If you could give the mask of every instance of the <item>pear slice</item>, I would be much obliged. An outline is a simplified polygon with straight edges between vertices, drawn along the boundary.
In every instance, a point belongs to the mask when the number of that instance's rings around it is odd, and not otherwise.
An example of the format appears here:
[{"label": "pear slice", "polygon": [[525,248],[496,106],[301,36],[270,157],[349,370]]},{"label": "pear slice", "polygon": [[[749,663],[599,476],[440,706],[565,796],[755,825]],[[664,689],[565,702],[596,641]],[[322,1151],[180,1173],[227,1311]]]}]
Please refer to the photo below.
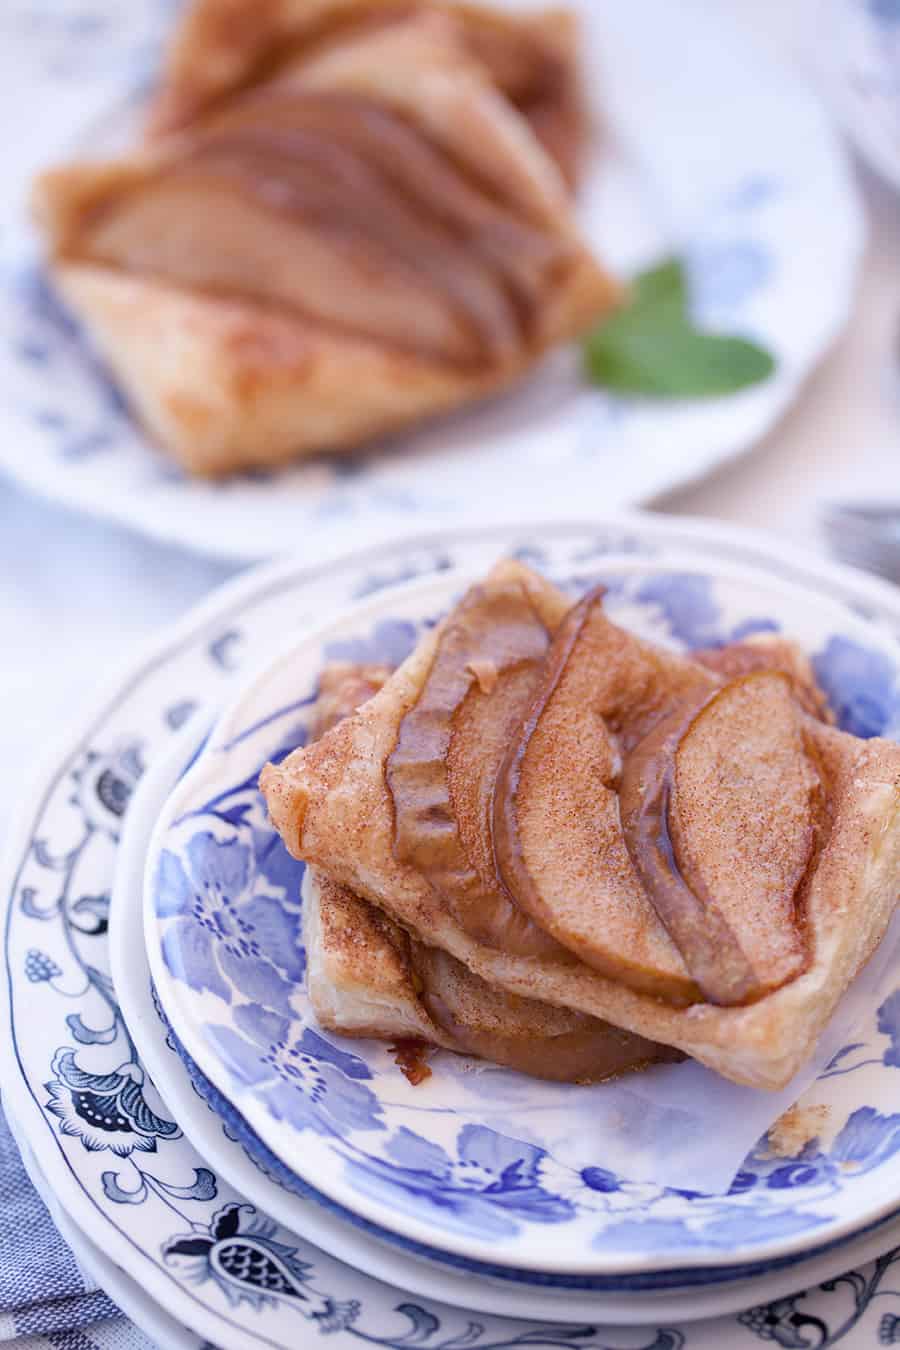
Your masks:
[{"label": "pear slice", "polygon": [[[682,957],[647,898],[621,834],[616,786],[621,756],[604,718],[624,734],[654,715],[660,699],[683,687],[708,689],[713,678],[692,664],[644,646],[610,623],[602,612],[602,588],[588,593],[562,620],[544,664],[541,681],[520,739],[511,744],[496,784],[493,821],[496,858],[501,878],[522,909],[580,959],[614,981],[674,1003],[686,1004],[701,997]],[[658,678],[664,662],[665,680]]]},{"label": "pear slice", "polygon": [[404,716],[384,774],[394,807],[393,851],[396,859],[415,868],[445,900],[454,918],[469,936],[507,953],[568,959],[568,954],[521,910],[497,882],[490,833],[490,805],[495,775],[508,743],[511,728],[517,728],[528,706],[551,637],[521,582],[500,572],[483,584],[470,589],[443,628],[426,681],[416,702]]},{"label": "pear slice", "polygon": [[[571,275],[578,262],[575,242],[543,221],[533,221],[466,170],[402,113],[331,74],[338,84],[323,87],[304,66],[305,73],[248,91],[159,150],[101,175],[80,212],[72,215],[66,254],[223,295],[250,297],[361,336],[382,340],[458,364],[477,367],[516,360],[530,343],[539,341],[545,299]],[[373,62],[391,62],[404,35],[391,25],[381,54],[364,42],[340,50],[368,70]],[[411,20],[411,40],[422,25]]]},{"label": "pear slice", "polygon": [[220,294],[249,296],[357,333],[464,362],[514,349],[520,338],[517,320],[492,269],[441,238],[399,201],[372,185],[366,190],[327,180],[322,168],[266,150],[239,148],[215,156],[212,148],[163,174],[151,175],[117,199],[110,197],[85,224],[73,252],[83,258]]},{"label": "pear slice", "polygon": [[623,831],[632,859],[656,910],[672,936],[708,1002],[727,1006],[752,1002],[799,975],[807,963],[807,950],[797,911],[797,895],[815,852],[822,787],[815,766],[806,752],[790,680],[784,673],[757,671],[670,713],[637,747],[624,766],[620,796]]},{"label": "pear slice", "polygon": [[420,989],[418,999],[442,1035],[441,1042],[460,1053],[476,1056],[539,1078],[558,1082],[595,1083],[657,1063],[682,1059],[681,1053],[591,1017],[509,994],[486,983],[447,953],[413,941],[410,951],[411,966]]}]

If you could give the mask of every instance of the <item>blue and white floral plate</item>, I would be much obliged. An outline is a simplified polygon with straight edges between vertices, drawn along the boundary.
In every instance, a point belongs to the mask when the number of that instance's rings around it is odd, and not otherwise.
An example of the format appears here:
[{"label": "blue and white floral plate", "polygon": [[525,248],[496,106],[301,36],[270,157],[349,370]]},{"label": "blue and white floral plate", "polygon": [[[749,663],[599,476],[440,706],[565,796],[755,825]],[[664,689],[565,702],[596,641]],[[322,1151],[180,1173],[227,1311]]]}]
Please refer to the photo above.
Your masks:
[{"label": "blue and white floral plate", "polygon": [[[259,473],[218,484],[189,482],[139,434],[117,394],[42,279],[30,226],[19,216],[6,233],[0,305],[0,404],[5,412],[0,458],[6,470],[51,496],[198,549],[243,559],[301,550],[306,561],[356,545],[363,527],[367,538],[393,538],[399,530],[496,519],[500,509],[519,520],[530,507],[567,516],[573,502],[602,501],[607,509],[643,501],[704,474],[755,443],[779,417],[845,322],[852,301],[865,230],[858,198],[845,158],[821,108],[792,71],[782,70],[721,9],[702,0],[632,0],[627,6],[576,0],[587,23],[588,85],[599,101],[603,130],[582,206],[585,229],[614,267],[624,272],[675,248],[688,259],[698,315],[713,325],[756,335],[778,354],[778,374],[760,387],[726,399],[668,404],[613,398],[582,383],[573,353],[562,353],[517,392],[365,453],[310,462],[274,475]],[[0,111],[18,131],[6,153],[8,197],[43,162],[68,153],[82,105],[87,149],[101,149],[105,130],[134,119],[134,91],[153,69],[160,37],[172,20],[173,0],[129,0],[129,24],[122,24],[119,0],[8,0],[0,9]]]},{"label": "blue and white floral plate", "polygon": [[[885,1241],[896,1242],[900,1233],[894,1228],[881,1238],[860,1239],[842,1250],[845,1265],[839,1268],[834,1256],[796,1266],[789,1277],[773,1278],[756,1294],[767,1302],[753,1304],[735,1317],[720,1317],[688,1325],[688,1314],[671,1314],[648,1298],[642,1299],[644,1331],[626,1330],[624,1325],[599,1327],[603,1314],[598,1307],[582,1325],[530,1324],[517,1319],[468,1319],[463,1330],[461,1315],[429,1298],[419,1303],[397,1303],[401,1292],[388,1285],[361,1284],[353,1271],[346,1272],[349,1294],[370,1294],[347,1325],[328,1331],[314,1326],[312,1337],[325,1336],[327,1350],[359,1350],[369,1344],[387,1350],[560,1350],[638,1350],[720,1350],[729,1345],[751,1346],[750,1336],[782,1347],[854,1347],[900,1343],[900,1316],[882,1311],[877,1299],[900,1297],[900,1249],[884,1247]],[[179,1323],[130,1276],[91,1243],[61,1207],[31,1154],[23,1132],[11,1121],[33,1183],[44,1198],[55,1223],[83,1266],[160,1350],[211,1350],[209,1341]],[[298,1325],[272,1328],[273,1299],[257,1306],[257,1346],[296,1350]],[[287,1331],[290,1340],[280,1343],[273,1338]],[[404,1318],[398,1340],[395,1331],[400,1314]],[[296,1240],[307,1256],[319,1257],[305,1249],[302,1239]],[[864,1269],[846,1270],[847,1260]],[[360,1305],[359,1297],[345,1300]]]},{"label": "blue and white floral plate", "polygon": [[[409,1249],[387,1232],[376,1234],[309,1198],[306,1188],[275,1158],[244,1121],[187,1060],[164,1016],[151,978],[145,945],[134,936],[142,927],[142,884],[151,836],[160,812],[174,786],[197,757],[208,730],[209,717],[201,712],[144,776],[132,800],[121,839],[110,913],[109,946],[110,967],[119,1005],[143,1065],[201,1158],[268,1216],[355,1269],[416,1294],[437,1298],[452,1306],[500,1315],[569,1321],[581,1317],[620,1322],[646,1322],[648,1296],[657,1310],[656,1296],[582,1294],[477,1281],[449,1266],[439,1267],[440,1252],[427,1263],[410,1257]],[[753,1296],[731,1286],[722,1294],[714,1290],[709,1310],[703,1296],[664,1296],[660,1310],[663,1316],[688,1319],[746,1305]],[[848,1263],[839,1257],[835,1270]]]},{"label": "blue and white floral plate", "polygon": [[[160,813],[146,862],[145,917],[149,961],[162,1005],[188,1058],[311,1196],[411,1244],[411,1249],[484,1275],[582,1288],[668,1287],[736,1277],[743,1268],[790,1259],[839,1240],[900,1208],[900,1115],[893,1114],[900,1000],[888,969],[848,1048],[836,1041],[816,1093],[830,1120],[821,1140],[792,1162],[768,1154],[764,1139],[752,1148],[727,1194],[710,1194],[708,1149],[679,1160],[679,1190],[653,1184],[626,1129],[612,1132],[598,1151],[598,1120],[613,1092],[616,1112],[624,1109],[618,1085],[576,1089],[541,1083],[495,1068],[473,1073],[448,1055],[428,1083],[412,1089],[382,1044],[329,1037],[318,1029],[304,990],[300,887],[303,866],[290,860],[269,822],[256,784],[261,766],[303,742],[320,669],[331,658],[399,661],[463,588],[459,566],[438,576],[369,595],[352,610],[294,641],[250,679]],[[844,727],[861,735],[900,733],[900,649],[891,633],[859,614],[857,593],[814,576],[792,583],[777,562],[749,568],[730,550],[689,549],[674,527],[646,523],[618,551],[593,552],[566,535],[546,542],[540,530],[522,552],[575,593],[602,577],[614,617],[649,636],[691,648],[773,628],[788,632],[806,647]],[[771,1096],[743,1091],[741,1112],[763,1108],[765,1125],[791,1104],[795,1091],[773,1108]],[[446,559],[473,573],[466,550]],[[667,1074],[696,1072],[689,1064]]]},{"label": "blue and white floral plate", "polygon": [[[197,705],[221,702],[235,673],[254,652],[281,639],[290,626],[332,613],[364,595],[459,565],[480,571],[501,551],[532,547],[538,565],[598,569],[607,553],[691,550],[717,559],[775,569],[788,579],[853,600],[867,615],[898,630],[900,610],[893,590],[838,569],[826,569],[752,536],[698,525],[635,518],[604,526],[532,527],[409,541],[315,568],[292,563],[268,568],[229,585],[140,655],[108,686],[91,714],[68,729],[22,803],[2,874],[5,997],[0,1002],[0,1069],[6,1109],[57,1201],[94,1248],[111,1255],[134,1289],[223,1350],[325,1344],[339,1350],[368,1345],[421,1350],[620,1350],[716,1350],[724,1344],[835,1345],[859,1332],[888,1345],[898,1339],[900,1322],[889,1304],[875,1300],[900,1290],[892,1254],[811,1296],[781,1296],[770,1306],[689,1331],[663,1321],[645,1333],[619,1334],[586,1327],[563,1330],[457,1313],[426,1299],[412,1299],[356,1274],[263,1220],[231,1186],[190,1145],[148,1079],[128,1033],[110,979],[107,921],[123,817],[142,773],[172,747],[178,729]],[[877,668],[871,673],[869,709],[884,709],[884,678]],[[116,1271],[105,1282],[117,1294]]]},{"label": "blue and white floral plate", "polygon": [[[44,1177],[30,1149],[25,1133],[10,1116],[7,1109],[5,1117],[16,1140],[23,1163],[33,1185],[45,1203],[54,1224],[83,1268],[106,1293],[113,1298],[121,1311],[146,1333],[160,1350],[208,1350],[208,1344],[177,1321],[159,1304],[155,1303],[125,1271],[89,1240],[65,1210]],[[90,1339],[83,1350],[93,1343]]]},{"label": "blue and white floral plate", "polygon": [[900,1238],[900,1224],[895,1222],[824,1255],[800,1261],[777,1273],[768,1267],[751,1279],[730,1280],[684,1291],[597,1292],[476,1280],[436,1264],[438,1255],[425,1265],[382,1234],[379,1241],[309,1199],[290,1174],[196,1070],[188,1067],[161,1012],[143,945],[133,938],[140,921],[142,880],[152,829],[168,795],[196,757],[207,732],[209,718],[200,714],[144,777],[130,805],[120,846],[110,917],[110,958],[112,975],[121,1010],[145,1068],[201,1158],[271,1219],[360,1271],[408,1291],[476,1312],[549,1321],[580,1319],[645,1326],[650,1318],[684,1322],[706,1319],[749,1306],[764,1288],[767,1301],[822,1281],[892,1247]]}]

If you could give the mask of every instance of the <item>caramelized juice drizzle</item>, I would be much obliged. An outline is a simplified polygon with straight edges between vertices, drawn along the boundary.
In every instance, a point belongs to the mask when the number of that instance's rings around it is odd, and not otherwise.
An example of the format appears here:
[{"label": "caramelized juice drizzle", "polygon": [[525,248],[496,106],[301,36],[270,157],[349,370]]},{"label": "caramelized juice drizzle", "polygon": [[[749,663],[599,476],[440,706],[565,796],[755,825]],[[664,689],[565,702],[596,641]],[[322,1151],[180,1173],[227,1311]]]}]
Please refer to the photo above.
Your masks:
[{"label": "caramelized juice drizzle", "polygon": [[427,1057],[432,1048],[426,1041],[411,1038],[399,1040],[389,1046],[389,1050],[404,1075],[412,1086],[418,1086],[432,1076],[432,1070],[427,1062]]}]

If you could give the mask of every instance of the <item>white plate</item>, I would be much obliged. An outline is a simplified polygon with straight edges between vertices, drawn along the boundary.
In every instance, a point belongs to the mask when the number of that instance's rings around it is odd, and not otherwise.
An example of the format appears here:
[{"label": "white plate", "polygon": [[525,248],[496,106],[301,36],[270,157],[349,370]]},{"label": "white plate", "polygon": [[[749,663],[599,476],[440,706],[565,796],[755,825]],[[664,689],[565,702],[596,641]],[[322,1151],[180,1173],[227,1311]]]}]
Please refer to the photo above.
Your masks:
[{"label": "white plate", "polygon": [[[449,554],[464,548],[472,567],[482,567],[519,540],[578,547],[587,565],[628,545],[642,520],[623,520],[614,527],[524,528],[407,542],[322,567],[274,566],[232,583],[151,646],[112,682],[89,717],[79,718],[39,775],[12,833],[2,887],[5,911],[4,966],[6,996],[0,1005],[0,1076],[18,1137],[27,1143],[59,1201],[91,1243],[114,1257],[155,1304],[225,1350],[310,1344],[310,1331],[324,1331],[326,1319],[308,1317],[332,1299],[330,1348],[414,1345],[420,1350],[541,1348],[603,1350],[626,1344],[641,1350],[718,1350],[731,1337],[796,1338],[805,1318],[817,1317],[835,1345],[854,1328],[874,1327],[884,1305],[871,1300],[894,1289],[895,1269],[888,1258],[824,1296],[794,1296],[730,1322],[686,1330],[665,1324],[645,1333],[539,1331],[534,1325],[461,1315],[428,1300],[414,1303],[280,1233],[287,1249],[299,1250],[309,1269],[282,1265],[280,1281],[264,1295],[250,1279],[271,1238],[250,1231],[257,1216],[244,1209],[235,1216],[241,1233],[214,1237],[209,1228],[221,1207],[241,1200],[222,1177],[194,1174],[201,1162],[192,1146],[169,1125],[165,1105],[142,1075],[110,986],[105,922],[123,813],[141,771],[170,746],[189,706],[223,698],[231,673],[252,652],[280,637],[287,627],[333,611],[361,593],[441,569]],[[126,1127],[102,1137],[88,1129],[71,1096],[60,1092],[60,1050],[95,1081],[114,1070],[126,1081],[102,1085],[125,1092]],[[770,541],[696,525],[657,523],[658,538],[719,551],[726,546],[754,562],[773,552]],[[887,622],[896,622],[897,601],[891,588],[859,580],[860,603]],[[180,1234],[204,1249],[167,1262],[162,1249]],[[779,565],[800,578],[809,565],[801,556],[779,549]],[[246,1278],[225,1279],[221,1257],[233,1270],[238,1256]],[[825,569],[835,586],[849,585],[846,571]],[[63,1108],[63,1120],[49,1108],[54,1101]]]},{"label": "white plate", "polygon": [[[584,228],[613,266],[624,271],[674,248],[688,257],[699,314],[715,326],[756,334],[779,355],[779,373],[762,386],[725,399],[670,404],[611,398],[579,381],[571,353],[563,353],[515,393],[368,452],[216,484],[187,482],[136,430],[98,366],[35,272],[34,244],[24,223],[12,227],[6,261],[13,274],[0,295],[0,397],[7,421],[0,443],[0,459],[12,474],[58,499],[204,551],[243,559],[299,550],[308,561],[367,539],[394,537],[399,530],[496,519],[503,510],[514,520],[536,502],[543,515],[568,515],[575,503],[601,501],[605,509],[641,502],[707,472],[755,442],[776,421],[843,325],[851,303],[865,231],[860,206],[845,159],[818,104],[791,71],[782,70],[716,7],[699,0],[632,0],[627,6],[578,0],[587,24],[588,85],[601,103],[605,130],[582,202]],[[72,137],[73,84],[96,113],[91,84],[118,54],[129,79],[141,62],[117,20],[116,0],[58,0],[41,23],[20,16],[0,43],[0,68],[11,108],[18,98],[35,110],[35,131],[23,128],[24,141],[46,160],[54,109],[59,108],[58,148]],[[170,21],[168,0],[140,0],[133,30],[146,57],[155,14],[157,33]],[[130,116],[130,104],[107,109],[106,123]],[[103,58],[104,35],[110,42],[110,62]]]},{"label": "white plate", "polygon": [[[461,592],[474,573],[464,550],[447,549],[450,570],[367,598],[266,657],[220,717],[200,755],[163,808],[153,833],[145,874],[145,922],[150,966],[164,1011],[189,1058],[254,1132],[319,1202],[434,1252],[475,1274],[607,1291],[672,1287],[755,1273],[762,1263],[794,1258],[850,1235],[900,1207],[900,1123],[896,1103],[895,977],[885,942],[866,995],[850,993],[817,1052],[815,1072],[776,1095],[732,1087],[695,1064],[653,1070],[636,1082],[573,1088],[482,1065],[479,1071],[447,1054],[426,1084],[413,1088],[404,1080],[385,1045],[321,1033],[302,982],[301,865],[288,858],[256,785],[263,765],[304,741],[322,667],[333,658],[397,663]],[[749,568],[735,549],[691,549],[665,526],[648,522],[634,528],[627,551],[586,562],[580,539],[546,548],[538,530],[529,555],[574,596],[602,578],[611,617],[644,636],[682,648],[717,645],[754,631],[776,628],[804,646],[845,730],[866,734],[900,732],[900,645],[858,612],[858,591],[817,575],[792,586],[777,559]],[[660,1076],[708,1099],[707,1127],[744,1122],[743,1142],[720,1173],[691,1121],[679,1142],[666,1107],[660,1125],[670,1147],[669,1173],[648,1170],[641,1130],[659,1098],[642,1093],[643,1083]],[[762,1135],[819,1071],[818,1095],[829,1114],[821,1140],[793,1160],[772,1156]],[[841,1018],[857,996],[861,1001],[857,1024]]]},{"label": "white plate", "polygon": [[808,6],[812,41],[826,85],[826,90],[857,148],[893,188],[900,190],[900,10],[894,0],[816,0]]},{"label": "white plate", "polygon": [[294,1192],[266,1166],[264,1145],[243,1131],[239,1140],[230,1126],[218,1117],[209,1083],[191,1073],[173,1047],[154,994],[146,951],[134,935],[140,924],[142,876],[150,839],[160,808],[195,756],[211,719],[202,712],[145,776],[131,802],[121,842],[110,916],[110,965],[119,1004],[144,1066],[202,1159],[264,1212],[331,1255],[376,1278],[468,1310],[554,1322],[573,1318],[645,1326],[649,1316],[685,1322],[716,1317],[745,1307],[764,1290],[767,1300],[819,1283],[857,1263],[890,1248],[900,1236],[900,1224],[894,1223],[864,1238],[852,1240],[835,1251],[754,1278],[680,1292],[584,1293],[518,1286],[512,1289],[491,1280],[460,1276],[394,1250]]}]

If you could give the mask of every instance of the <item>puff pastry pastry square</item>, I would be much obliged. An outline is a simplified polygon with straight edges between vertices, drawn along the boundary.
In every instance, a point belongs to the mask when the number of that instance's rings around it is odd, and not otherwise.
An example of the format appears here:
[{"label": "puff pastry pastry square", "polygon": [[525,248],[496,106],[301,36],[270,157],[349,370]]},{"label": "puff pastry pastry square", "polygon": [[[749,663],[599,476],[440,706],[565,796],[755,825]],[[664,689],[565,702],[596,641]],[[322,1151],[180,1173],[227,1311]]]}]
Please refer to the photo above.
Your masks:
[{"label": "puff pastry pastry square", "polygon": [[568,189],[584,134],[568,24],[557,16],[513,21],[467,5],[356,0],[197,0],[176,37],[144,145],[116,162],[73,164],[45,173],[35,186],[35,212],[49,244],[52,276],[103,354],[146,429],[192,472],[210,475],[348,448],[501,390],[523,376],[549,347],[575,336],[618,301],[618,287],[591,254],[575,223]]},{"label": "puff pastry pastry square", "polygon": [[[449,954],[494,989],[600,1019],[696,1058],[736,1082],[769,1089],[784,1086],[809,1055],[845,989],[883,937],[897,902],[900,879],[900,746],[880,739],[862,741],[829,725],[804,658],[783,641],[693,661],[645,643],[611,623],[591,595],[574,608],[554,587],[519,564],[502,564],[433,631],[369,701],[316,742],[264,771],[262,783],[272,817],[290,851],[379,908],[416,940]],[[690,883],[693,905],[670,905],[672,876],[658,883],[659,845],[664,845]],[[455,680],[453,735],[445,746],[439,708]],[[663,787],[670,793],[667,814],[653,822],[652,808]],[[719,964],[702,936],[723,934]],[[478,747],[466,759],[453,737]],[[707,907],[697,937],[697,904]],[[646,836],[635,825],[635,799]]]}]

